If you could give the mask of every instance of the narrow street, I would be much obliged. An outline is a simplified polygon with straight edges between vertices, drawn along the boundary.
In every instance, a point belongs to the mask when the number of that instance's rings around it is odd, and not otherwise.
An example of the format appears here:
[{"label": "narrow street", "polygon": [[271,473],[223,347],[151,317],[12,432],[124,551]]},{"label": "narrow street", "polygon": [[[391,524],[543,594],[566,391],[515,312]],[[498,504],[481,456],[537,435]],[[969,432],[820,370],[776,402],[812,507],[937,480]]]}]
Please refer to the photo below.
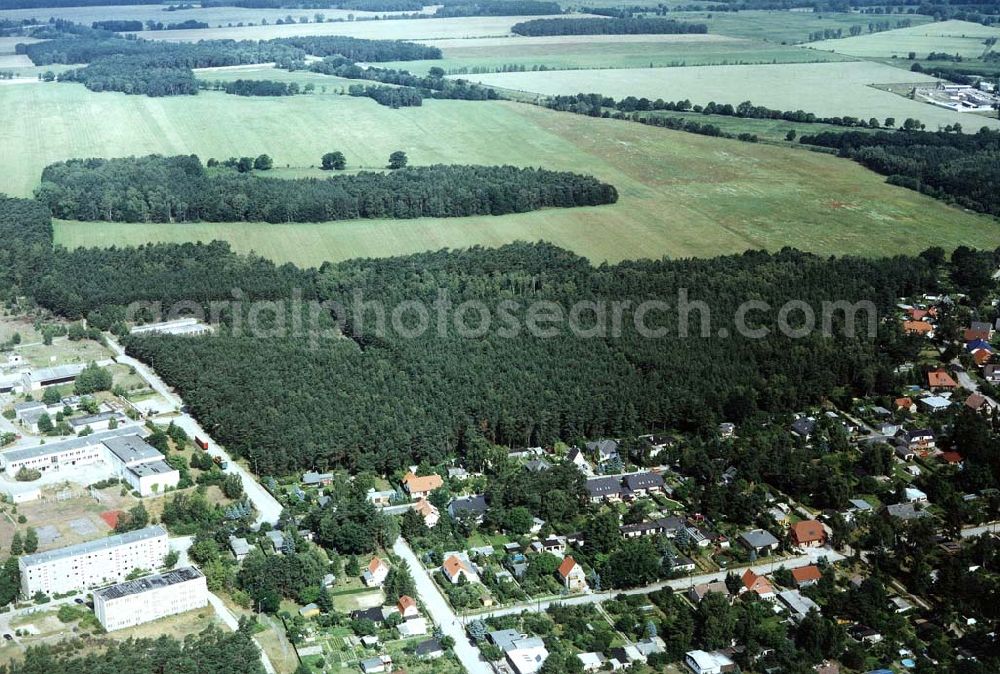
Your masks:
[{"label": "narrow street", "polygon": [[420,561],[405,540],[400,536],[393,547],[393,552],[409,564],[422,605],[435,623],[440,626],[445,635],[452,637],[455,641],[454,652],[468,674],[492,674],[493,668],[481,659],[479,649],[472,645],[465,633],[464,624],[456,615]]},{"label": "narrow street", "polygon": [[710,573],[669,580],[638,588],[575,595],[534,602],[526,602],[493,611],[484,612],[467,616],[464,621],[515,614],[528,610],[536,612],[547,610],[550,606],[568,605],[597,604],[610,600],[619,595],[643,595],[669,587],[681,592],[695,585],[723,580],[729,572],[741,573],[749,567],[762,576],[771,573],[782,567],[792,569],[810,565],[825,557],[828,562],[833,563],[845,558],[841,553],[825,548],[811,550],[797,557],[785,558],[775,561],[741,566]]}]

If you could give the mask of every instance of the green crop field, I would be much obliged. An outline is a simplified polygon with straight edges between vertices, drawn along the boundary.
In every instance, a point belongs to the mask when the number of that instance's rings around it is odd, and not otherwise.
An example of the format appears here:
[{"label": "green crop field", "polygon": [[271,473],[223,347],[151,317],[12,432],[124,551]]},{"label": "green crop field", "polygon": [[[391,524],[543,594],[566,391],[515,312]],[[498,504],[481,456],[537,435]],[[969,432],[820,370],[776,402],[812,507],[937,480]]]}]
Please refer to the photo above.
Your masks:
[{"label": "green crop field", "polygon": [[846,35],[854,24],[860,26],[867,32],[869,22],[908,20],[914,25],[931,22],[931,17],[919,15],[869,15],[848,13],[795,11],[741,11],[737,12],[670,12],[670,18],[708,24],[709,32],[727,35],[783,43],[798,43],[807,41],[810,33],[827,29],[842,29]]},{"label": "green crop field", "polygon": [[965,58],[978,58],[990,49],[984,42],[990,38],[1000,38],[1000,28],[961,21],[946,21],[891,31],[813,43],[809,46],[817,50],[828,50],[847,55],[870,58],[906,58],[910,52],[915,52],[917,58],[925,58],[931,52],[942,52],[959,55]]},{"label": "green crop field", "polygon": [[284,98],[246,98],[206,92],[194,97],[156,98],[89,92],[81,86],[55,83],[0,87],[0,105],[9,120],[4,147],[7,156],[22,158],[0,175],[0,191],[29,196],[46,164],[70,157],[195,153],[205,158],[269,153],[284,175],[308,175],[324,151],[339,149],[347,154],[350,169],[380,168],[394,149],[405,149],[414,164],[455,163],[527,165],[591,173],[619,188],[621,199],[613,206],[568,210],[556,209],[512,216],[410,221],[361,221],[281,226],[253,224],[129,225],[98,223],[59,223],[56,240],[68,246],[140,243],[144,241],[228,239],[240,250],[253,250],[277,259],[310,264],[359,256],[399,254],[435,248],[546,239],[597,260],[642,257],[704,255],[789,245],[825,253],[878,254],[964,244],[993,247],[1000,244],[1000,228],[994,220],[954,209],[916,193],[884,184],[883,178],[851,162],[820,153],[685,134],[622,121],[593,119],[510,102],[426,101],[422,107],[392,110],[367,99],[319,95]]},{"label": "green crop field", "polygon": [[294,36],[330,35],[341,35],[372,39],[399,39],[412,40],[423,39],[468,38],[510,35],[511,26],[527,19],[524,17],[462,17],[438,19],[397,19],[385,20],[274,25],[266,25],[204,29],[141,32],[140,37],[168,41],[194,41],[212,39],[269,39]]},{"label": "green crop field", "polygon": [[972,129],[984,125],[1000,128],[1000,121],[983,118],[973,124],[968,115],[925,104],[869,86],[873,84],[931,82],[934,78],[873,62],[846,62],[744,66],[707,66],[703,67],[618,70],[588,70],[502,73],[478,75],[470,78],[502,88],[547,95],[595,92],[618,98],[630,95],[669,100],[689,99],[696,104],[715,102],[736,104],[745,100],[783,110],[801,109],[824,116],[853,116],[864,119],[894,117],[899,121],[909,117],[918,118],[931,129],[958,122]]},{"label": "green crop field", "polygon": [[572,39],[534,38],[491,38],[438,41],[447,44],[443,49],[444,60],[412,62],[397,62],[384,65],[422,73],[434,66],[441,67],[450,73],[496,72],[507,66],[514,65],[529,68],[542,65],[549,69],[585,69],[663,67],[711,65],[788,63],[846,60],[851,58],[831,53],[709,34],[641,36],[566,36]]}]

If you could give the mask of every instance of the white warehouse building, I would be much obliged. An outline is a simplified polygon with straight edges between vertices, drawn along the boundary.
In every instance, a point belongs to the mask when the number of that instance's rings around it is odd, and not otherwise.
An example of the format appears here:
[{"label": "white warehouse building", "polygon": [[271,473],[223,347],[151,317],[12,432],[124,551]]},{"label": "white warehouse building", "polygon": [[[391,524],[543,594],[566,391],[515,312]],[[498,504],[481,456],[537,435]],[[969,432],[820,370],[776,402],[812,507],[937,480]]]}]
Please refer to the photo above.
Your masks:
[{"label": "white warehouse building", "polygon": [[203,574],[191,567],[184,567],[164,573],[113,585],[93,592],[94,610],[97,618],[108,632],[123,629],[206,606],[208,593],[206,580]]},{"label": "white warehouse building", "polygon": [[101,585],[120,582],[135,569],[155,569],[162,566],[169,549],[167,531],[159,525],[45,552],[22,556],[18,560],[21,577],[21,589],[24,596],[29,597],[40,591],[46,594],[64,593]]},{"label": "white warehouse building", "polygon": [[158,493],[177,486],[180,477],[179,472],[166,463],[162,454],[138,435],[139,429],[132,425],[50,444],[11,450],[0,453],[4,474],[13,479],[22,468],[44,473],[69,469],[79,466],[104,463],[111,467],[115,476],[121,478],[143,497]]}]

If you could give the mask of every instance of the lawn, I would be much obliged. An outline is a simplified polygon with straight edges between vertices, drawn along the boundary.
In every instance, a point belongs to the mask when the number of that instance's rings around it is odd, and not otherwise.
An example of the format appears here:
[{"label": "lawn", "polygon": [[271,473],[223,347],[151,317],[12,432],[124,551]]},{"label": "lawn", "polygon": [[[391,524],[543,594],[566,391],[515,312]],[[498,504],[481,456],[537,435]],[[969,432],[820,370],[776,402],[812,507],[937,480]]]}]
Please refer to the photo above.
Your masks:
[{"label": "lawn", "polygon": [[990,49],[983,42],[989,38],[1000,38],[1000,27],[988,27],[974,23],[953,20],[917,26],[891,31],[812,43],[810,47],[817,50],[828,50],[847,55],[869,58],[907,57],[910,52],[915,52],[918,58],[924,58],[932,51],[960,55],[965,58],[978,58]]},{"label": "lawn", "polygon": [[424,73],[431,67],[442,67],[449,73],[469,73],[496,72],[515,66],[527,69],[544,65],[548,69],[587,69],[668,67],[737,64],[763,64],[846,60],[850,58],[831,53],[710,34],[685,35],[565,36],[530,38],[491,38],[432,41],[442,47],[444,59],[440,60],[389,63],[384,66]]},{"label": "lawn", "polygon": [[1000,129],[1000,121],[984,119],[972,125],[968,115],[910,100],[870,86],[874,84],[931,82],[935,79],[923,74],[904,72],[883,64],[866,62],[844,62],[737,66],[709,66],[694,68],[652,68],[625,70],[589,70],[503,73],[479,75],[469,78],[502,88],[545,95],[596,92],[617,98],[631,95],[670,100],[688,99],[697,105],[712,102],[737,104],[745,100],[783,110],[801,109],[824,116],[854,116],[863,119],[893,117],[900,121],[910,116],[922,120],[930,129],[959,121],[973,129],[985,124]]},{"label": "lawn", "polygon": [[323,152],[338,149],[346,153],[350,169],[382,167],[391,151],[404,149],[414,164],[457,163],[526,165],[591,173],[617,186],[621,197],[616,205],[581,209],[555,209],[507,216],[408,221],[366,221],[289,225],[207,223],[178,225],[57,223],[57,242],[71,247],[166,241],[228,239],[241,251],[255,250],[278,260],[310,264],[353,257],[396,255],[431,249],[543,239],[568,247],[596,261],[643,257],[709,255],[789,245],[824,253],[876,254],[919,251],[931,245],[996,247],[1000,232],[993,220],[960,211],[910,191],[885,185],[883,178],[851,162],[823,154],[680,133],[621,121],[596,119],[507,102],[426,101],[420,108],[392,110],[367,99],[319,95],[274,99],[237,97],[205,92],[196,97],[154,98],[90,92],[72,83],[0,88],[0,105],[8,122],[5,154],[20,159],[0,176],[0,192],[30,196],[45,164],[71,157],[198,153],[203,159],[269,153],[278,166],[314,167]]}]

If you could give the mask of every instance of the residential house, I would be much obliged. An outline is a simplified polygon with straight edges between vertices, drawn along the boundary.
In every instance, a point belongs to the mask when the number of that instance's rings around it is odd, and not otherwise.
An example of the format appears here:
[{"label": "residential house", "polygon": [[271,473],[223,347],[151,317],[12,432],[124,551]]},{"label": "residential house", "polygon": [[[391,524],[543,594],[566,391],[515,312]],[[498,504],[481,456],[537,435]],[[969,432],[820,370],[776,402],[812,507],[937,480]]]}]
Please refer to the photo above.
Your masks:
[{"label": "residential house", "polygon": [[525,465],[525,469],[529,471],[529,472],[538,473],[544,472],[551,469],[551,464],[543,458],[529,460]]},{"label": "residential house", "polygon": [[779,593],[778,597],[780,601],[787,609],[795,622],[800,622],[807,616],[809,612],[814,610],[818,613],[820,609],[818,605],[808,597],[803,595],[797,590],[787,590]]},{"label": "residential house", "polygon": [[320,615],[321,611],[318,605],[314,603],[310,603],[299,609],[299,615],[307,619],[316,617]]},{"label": "residential house", "polygon": [[694,561],[674,550],[668,550],[664,555],[663,561],[671,573],[692,573],[696,568]]},{"label": "residential house", "polygon": [[933,332],[933,325],[924,321],[903,321],[903,328],[904,332],[910,335],[931,336]]},{"label": "residential house", "polygon": [[873,507],[870,503],[863,499],[854,498],[856,499],[849,499],[850,507],[841,514],[847,522],[851,522],[858,515],[871,513],[873,511]]},{"label": "residential house", "polygon": [[432,638],[418,644],[414,649],[414,654],[419,658],[425,660],[436,659],[442,657],[446,651],[438,639]]},{"label": "residential house", "polygon": [[594,454],[599,463],[603,463],[610,460],[619,458],[619,442],[609,439],[600,440],[586,443],[587,450]]},{"label": "residential house", "polygon": [[463,577],[468,581],[472,581],[476,578],[467,563],[456,555],[450,555],[443,563],[441,569],[445,577],[453,584],[458,584]]},{"label": "residential house", "polygon": [[819,568],[815,565],[809,565],[792,569],[791,574],[798,588],[804,588],[819,582],[822,578],[822,574]]},{"label": "residential house", "polygon": [[894,400],[894,406],[899,411],[904,411],[912,413],[916,411],[916,406],[910,397],[901,397]]},{"label": "residential house", "polygon": [[541,638],[535,637],[528,637],[512,629],[491,631],[486,638],[503,652],[509,665],[513,670],[515,674],[533,674],[539,670],[548,656],[548,652]]},{"label": "residential house", "polygon": [[993,327],[989,322],[979,321],[972,321],[970,324],[969,330],[986,336],[982,338],[987,340],[991,338],[993,334]]},{"label": "residential house", "polygon": [[747,569],[741,577],[743,588],[741,592],[755,592],[761,599],[770,600],[776,596],[773,587],[768,579],[764,576],[756,574],[752,569]]},{"label": "residential house", "polygon": [[906,487],[904,490],[904,500],[909,503],[927,503],[928,497],[926,493],[919,489],[914,487]]},{"label": "residential house", "polygon": [[401,616],[405,619],[407,619],[420,616],[420,612],[416,601],[411,597],[407,595],[403,595],[399,597],[396,606]]},{"label": "residential house", "polygon": [[469,475],[468,471],[464,468],[460,467],[448,467],[448,477],[455,480],[462,481],[468,479]]},{"label": "residential house", "polygon": [[628,475],[624,477],[625,486],[636,496],[644,496],[649,494],[662,492],[665,485],[663,477],[661,475],[651,472],[643,472]]},{"label": "residential house", "polygon": [[579,448],[573,447],[569,452],[567,456],[567,460],[578,468],[586,475],[590,475],[593,473],[592,469],[583,452]]},{"label": "residential house", "polygon": [[917,451],[926,451],[935,447],[936,437],[932,429],[916,429],[907,431],[903,434],[902,439],[910,450]]},{"label": "residential house", "polygon": [[422,636],[428,634],[428,627],[427,620],[420,616],[416,616],[404,620],[395,627],[401,638],[411,638],[417,636]]},{"label": "residential house", "polygon": [[888,517],[895,518],[906,521],[922,518],[931,515],[927,512],[920,509],[913,503],[902,503],[885,506],[883,513]]},{"label": "residential house", "polygon": [[413,498],[427,498],[434,490],[443,486],[443,480],[440,475],[434,474],[423,476],[417,476],[412,471],[407,473],[403,480],[403,486],[406,492]]},{"label": "residential house", "polygon": [[990,383],[996,384],[1000,382],[1000,365],[988,364],[983,369],[983,377]]},{"label": "residential house", "polygon": [[942,396],[927,396],[919,400],[920,406],[925,412],[932,413],[936,413],[948,409],[952,403],[949,399]]},{"label": "residential house", "polygon": [[995,404],[987,397],[979,393],[972,393],[965,401],[965,406],[975,411],[982,412],[988,414],[992,414],[995,409]]},{"label": "residential house", "polygon": [[586,574],[580,565],[576,562],[572,556],[567,556],[563,560],[558,570],[558,575],[565,588],[571,591],[586,591],[587,585]]},{"label": "residential house", "polygon": [[278,530],[271,530],[265,533],[265,536],[270,542],[274,552],[281,553],[284,547],[285,538],[282,532]]},{"label": "residential house", "polygon": [[440,518],[438,509],[425,498],[420,498],[412,508],[423,520],[426,527],[433,528],[437,524]]},{"label": "residential house", "polygon": [[311,471],[303,474],[301,480],[302,483],[307,486],[326,486],[332,483],[333,478],[333,474],[329,473],[320,473]]},{"label": "residential house", "polygon": [[811,437],[815,430],[816,424],[815,418],[811,417],[800,417],[793,422],[791,426],[791,432],[801,438],[807,440]]},{"label": "residential house", "polygon": [[466,497],[453,499],[448,506],[449,515],[454,519],[458,519],[464,517],[468,517],[478,523],[482,523],[488,508],[487,502],[484,495],[474,495]]},{"label": "residential house", "polygon": [[945,369],[929,370],[927,374],[928,387],[932,390],[940,390],[942,389],[949,390],[957,388],[958,384],[952,376]]},{"label": "residential house", "polygon": [[769,532],[763,529],[753,529],[740,534],[739,539],[742,544],[759,555],[765,555],[775,550],[779,547],[779,540]]},{"label": "residential house", "polygon": [[623,489],[619,477],[598,477],[587,480],[585,485],[591,502],[597,503],[603,500],[610,501],[617,501],[621,499]]},{"label": "residential house", "polygon": [[723,422],[718,425],[718,431],[721,437],[724,439],[733,437],[735,433],[735,424],[727,422]]},{"label": "residential house", "polygon": [[379,557],[375,556],[370,562],[368,567],[362,575],[362,580],[367,587],[379,587],[384,583],[389,571],[389,567]]},{"label": "residential house", "polygon": [[701,650],[695,650],[685,653],[685,665],[695,674],[725,674],[738,671],[736,663],[729,657],[717,651],[709,652]]},{"label": "residential house", "polygon": [[361,671],[365,674],[382,674],[390,671],[392,664],[392,658],[388,654],[366,659],[360,662]]},{"label": "residential house", "polygon": [[366,496],[367,500],[377,506],[382,507],[389,506],[396,495],[395,490],[381,490],[379,491],[371,488],[367,491]]},{"label": "residential house", "polygon": [[821,523],[815,520],[802,520],[792,525],[790,529],[791,539],[794,544],[801,547],[822,547],[826,542],[826,533]]},{"label": "residential house", "polygon": [[706,548],[711,544],[709,539],[699,528],[692,526],[687,526],[677,532],[676,540],[683,545],[690,545],[702,548]]},{"label": "residential house", "polygon": [[577,658],[580,660],[583,672],[595,672],[601,669],[605,661],[601,653],[591,652],[577,654]]},{"label": "residential house", "polygon": [[724,581],[716,581],[708,583],[703,583],[692,586],[687,593],[688,598],[695,604],[699,603],[708,593],[716,593],[721,594],[727,597],[731,596],[730,590]]},{"label": "residential house", "polygon": [[242,562],[252,549],[246,538],[231,536],[229,540],[231,550],[237,562]]}]

